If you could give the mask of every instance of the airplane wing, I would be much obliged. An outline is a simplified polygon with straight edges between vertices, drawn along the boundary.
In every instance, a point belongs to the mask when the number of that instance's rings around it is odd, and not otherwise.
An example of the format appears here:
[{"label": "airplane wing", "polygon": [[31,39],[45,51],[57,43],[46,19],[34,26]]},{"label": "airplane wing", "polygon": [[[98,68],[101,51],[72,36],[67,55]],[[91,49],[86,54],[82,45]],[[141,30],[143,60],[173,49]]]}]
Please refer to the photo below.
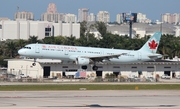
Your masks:
[{"label": "airplane wing", "polygon": [[81,58],[88,58],[92,60],[93,61],[98,61],[96,62],[104,60],[108,60],[112,58],[118,58],[119,56],[127,54],[128,53],[120,53],[122,54],[109,55],[95,56],[81,56]]}]

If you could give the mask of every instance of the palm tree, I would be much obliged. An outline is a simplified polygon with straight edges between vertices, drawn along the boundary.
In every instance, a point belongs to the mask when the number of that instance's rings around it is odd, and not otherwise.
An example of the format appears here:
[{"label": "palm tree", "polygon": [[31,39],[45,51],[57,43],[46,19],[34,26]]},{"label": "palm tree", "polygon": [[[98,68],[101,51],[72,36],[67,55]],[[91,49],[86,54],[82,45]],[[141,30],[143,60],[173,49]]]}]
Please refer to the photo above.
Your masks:
[{"label": "palm tree", "polygon": [[42,40],[43,43],[48,44],[54,44],[54,36],[50,36],[52,37],[46,37],[43,39]]},{"label": "palm tree", "polygon": [[98,31],[101,35],[101,37],[105,37],[105,36],[107,32],[107,28],[105,23],[103,22],[96,22],[95,26]]},{"label": "palm tree", "polygon": [[27,44],[27,41],[22,39],[19,39],[19,41],[18,39],[16,43],[17,49],[19,49],[23,47]]},{"label": "palm tree", "polygon": [[5,51],[5,42],[3,41],[1,41],[0,46],[0,55],[1,55],[5,56],[6,52]]},{"label": "palm tree", "polygon": [[12,40],[11,42],[7,42],[5,47],[6,55],[7,56],[11,57],[9,58],[14,58],[17,54],[17,50],[16,45]]},{"label": "palm tree", "polygon": [[38,36],[30,36],[28,40],[28,43],[37,43],[41,41],[38,40]]},{"label": "palm tree", "polygon": [[75,37],[71,35],[70,37],[67,37],[67,40],[66,45],[73,45],[74,47],[76,38]]},{"label": "palm tree", "polygon": [[54,37],[54,43],[57,44],[63,44],[63,46],[66,42],[66,39],[68,38],[61,36],[56,36],[58,37]]}]

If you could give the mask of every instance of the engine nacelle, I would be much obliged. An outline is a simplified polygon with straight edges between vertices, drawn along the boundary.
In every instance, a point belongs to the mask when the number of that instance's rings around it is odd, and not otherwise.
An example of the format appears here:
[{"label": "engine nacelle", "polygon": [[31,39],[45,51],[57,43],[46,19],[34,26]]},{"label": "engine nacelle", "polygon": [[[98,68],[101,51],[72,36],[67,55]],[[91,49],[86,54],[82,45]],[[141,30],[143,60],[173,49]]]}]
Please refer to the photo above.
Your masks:
[{"label": "engine nacelle", "polygon": [[76,59],[76,64],[82,65],[86,65],[90,63],[90,60],[87,58],[83,58],[79,57],[77,58]]}]

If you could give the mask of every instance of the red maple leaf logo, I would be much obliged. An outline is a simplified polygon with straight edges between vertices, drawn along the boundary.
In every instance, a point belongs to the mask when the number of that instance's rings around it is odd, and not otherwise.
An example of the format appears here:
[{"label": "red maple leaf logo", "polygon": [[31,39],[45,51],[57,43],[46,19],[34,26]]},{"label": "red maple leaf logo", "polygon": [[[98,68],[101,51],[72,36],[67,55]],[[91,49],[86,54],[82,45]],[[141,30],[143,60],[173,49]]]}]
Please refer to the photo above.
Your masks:
[{"label": "red maple leaf logo", "polygon": [[158,43],[156,43],[153,39],[152,41],[148,43],[151,50],[152,49],[156,49],[157,45],[158,47]]}]

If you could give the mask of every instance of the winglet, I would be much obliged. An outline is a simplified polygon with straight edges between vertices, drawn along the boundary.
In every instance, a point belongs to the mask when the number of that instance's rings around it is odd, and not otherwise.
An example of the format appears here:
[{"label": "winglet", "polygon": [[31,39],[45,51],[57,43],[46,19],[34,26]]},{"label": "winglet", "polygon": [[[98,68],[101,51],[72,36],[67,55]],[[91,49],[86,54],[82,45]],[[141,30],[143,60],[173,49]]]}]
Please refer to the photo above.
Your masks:
[{"label": "winglet", "polygon": [[141,49],[139,49],[139,51],[152,53],[156,53],[158,48],[161,36],[162,33],[161,32],[157,32],[143,45]]}]

